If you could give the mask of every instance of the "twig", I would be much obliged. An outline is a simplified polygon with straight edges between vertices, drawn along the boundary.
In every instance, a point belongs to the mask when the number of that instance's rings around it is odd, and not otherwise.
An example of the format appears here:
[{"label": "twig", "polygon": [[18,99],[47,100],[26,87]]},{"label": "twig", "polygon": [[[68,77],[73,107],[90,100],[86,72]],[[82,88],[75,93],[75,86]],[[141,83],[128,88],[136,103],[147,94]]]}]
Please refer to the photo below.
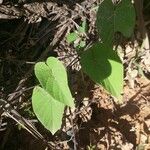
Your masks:
[{"label": "twig", "polygon": [[71,109],[69,108],[71,118],[72,130],[73,133],[72,140],[74,144],[74,150],[77,150],[77,143],[75,135],[77,135],[75,133],[74,126],[74,122],[73,121]]}]

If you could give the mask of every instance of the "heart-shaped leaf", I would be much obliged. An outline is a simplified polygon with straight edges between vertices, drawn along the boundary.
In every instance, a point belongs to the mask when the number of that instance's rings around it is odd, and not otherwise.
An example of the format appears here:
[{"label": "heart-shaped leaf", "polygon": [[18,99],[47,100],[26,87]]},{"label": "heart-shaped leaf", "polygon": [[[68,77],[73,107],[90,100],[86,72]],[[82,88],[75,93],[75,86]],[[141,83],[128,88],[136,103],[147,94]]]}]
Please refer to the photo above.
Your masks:
[{"label": "heart-shaped leaf", "polygon": [[113,39],[115,31],[116,32],[121,32],[124,36],[129,37],[130,37],[133,32],[134,27],[135,23],[135,10],[133,5],[131,2],[131,0],[123,0],[117,4],[112,3],[112,0],[104,0],[100,5],[97,14],[97,25],[98,31],[103,42],[108,44],[112,44]]},{"label": "heart-shaped leaf", "polygon": [[83,53],[81,56],[81,63],[83,71],[88,75],[89,75],[92,80],[99,84],[100,84],[114,96],[119,100],[121,99],[121,95],[123,88],[123,66],[117,54],[111,48],[106,46],[106,45],[99,43],[95,43],[91,48],[84,52]]},{"label": "heart-shaped leaf", "polygon": [[67,74],[65,68],[61,62],[57,59],[53,57],[49,57],[46,62],[47,63],[41,62],[37,63],[35,66],[35,74],[41,84],[43,88],[38,87],[38,86],[33,90],[32,101],[33,109],[36,115],[43,125],[53,133],[55,133],[61,126],[62,118],[64,110],[64,108],[66,105],[70,106],[74,106],[74,104],[72,96],[70,90],[68,86]]},{"label": "heart-shaped leaf", "polygon": [[53,57],[49,57],[46,62],[46,64],[42,62],[37,63],[35,66],[35,74],[38,79],[45,90],[50,93],[52,97],[58,101],[59,101],[65,104],[66,105],[73,107],[74,105],[73,99],[69,88],[68,85],[67,74],[65,69],[62,63],[57,59]]},{"label": "heart-shaped leaf", "polygon": [[57,101],[47,92],[42,88],[38,86],[34,88],[32,96],[32,103],[33,109],[36,115],[39,120],[44,126],[44,127],[52,132],[53,135],[58,129],[60,129],[62,123],[62,119],[64,111],[65,104],[64,106],[64,104]]}]

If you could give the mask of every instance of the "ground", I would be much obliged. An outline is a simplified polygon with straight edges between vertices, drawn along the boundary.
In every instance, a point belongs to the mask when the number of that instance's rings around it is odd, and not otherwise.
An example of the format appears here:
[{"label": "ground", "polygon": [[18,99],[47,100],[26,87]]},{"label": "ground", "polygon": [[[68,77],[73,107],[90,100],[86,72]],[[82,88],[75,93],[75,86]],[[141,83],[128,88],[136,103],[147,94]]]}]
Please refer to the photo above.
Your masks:
[{"label": "ground", "polygon": [[[147,36],[143,39],[140,33],[138,19],[136,24],[134,36],[130,39],[124,39],[119,48],[119,54],[124,65],[125,71],[123,99],[123,103],[117,103],[113,97],[100,86],[95,84],[91,79],[83,73],[79,62],[79,58],[75,46],[67,42],[67,35],[77,29],[86,19],[88,31],[81,36],[86,42],[86,48],[98,39],[97,32],[95,25],[97,7],[101,1],[99,0],[85,0],[81,1],[77,0],[62,0],[42,1],[15,0],[11,1],[0,1],[0,30],[0,99],[0,149],[5,150],[46,150],[50,149],[99,150],[150,150],[150,60],[149,38],[150,28],[149,2],[145,0],[143,11],[144,27]],[[31,104],[31,99],[32,91],[37,82],[33,72],[34,64],[39,61],[43,61],[50,56],[58,57],[65,65],[67,70],[70,89],[75,100],[76,108],[74,109],[66,108],[64,115],[62,127],[54,136],[43,127],[37,119],[33,112]],[[18,124],[25,124],[25,128]]]}]

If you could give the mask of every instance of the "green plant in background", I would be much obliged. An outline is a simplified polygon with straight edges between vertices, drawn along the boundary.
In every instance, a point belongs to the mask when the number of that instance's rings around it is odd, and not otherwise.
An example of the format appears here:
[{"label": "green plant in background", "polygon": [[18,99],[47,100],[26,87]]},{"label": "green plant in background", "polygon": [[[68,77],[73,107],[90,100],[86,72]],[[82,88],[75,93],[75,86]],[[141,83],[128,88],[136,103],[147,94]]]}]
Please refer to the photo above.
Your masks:
[{"label": "green plant in background", "polygon": [[98,9],[97,16],[97,21],[96,23],[99,35],[103,41],[95,43],[91,48],[82,53],[81,58],[81,65],[83,70],[92,80],[101,85],[115,97],[117,98],[117,101],[121,102],[122,100],[123,84],[123,66],[118,55],[117,54],[113,49],[113,41],[115,32],[120,32],[126,37],[130,37],[133,32],[134,27],[135,23],[135,10],[133,5],[130,0],[123,0],[120,2],[115,4],[110,0],[104,0],[100,5]]},{"label": "green plant in background", "polygon": [[118,56],[115,51],[112,50],[112,48],[106,45],[97,42],[89,49],[84,52],[81,56],[81,63],[83,71],[95,82],[102,85],[105,89],[109,91],[111,94],[119,99],[121,99],[121,94],[123,86],[123,66]]},{"label": "green plant in background", "polygon": [[131,0],[122,0],[122,1],[118,3],[114,3],[110,0],[103,0],[105,1],[101,4],[100,5],[97,14],[97,21],[96,23],[99,35],[102,40],[102,42],[106,44],[111,46],[113,42],[115,32],[120,32],[126,37],[130,37],[133,32],[134,27],[135,23],[135,10],[133,5],[131,2]]},{"label": "green plant in background", "polygon": [[83,21],[81,26],[79,26],[79,28],[73,32],[72,32],[67,35],[67,39],[68,43],[73,43],[75,48],[78,50],[86,46],[86,39],[85,41],[84,37],[87,31],[87,25],[86,21],[87,20]]},{"label": "green plant in background", "polygon": [[[134,29],[135,21],[135,10],[133,5],[130,0],[123,0],[117,3],[115,3],[110,0],[104,0],[100,5],[97,12],[97,19],[96,24],[98,31],[98,33],[101,39],[101,42],[96,42],[92,47],[85,51],[81,53],[81,65],[83,70],[92,80],[101,85],[115,97],[116,97],[118,101],[122,102],[123,82],[123,66],[118,55],[113,49],[114,38],[114,34],[117,32],[121,32],[125,37],[130,37],[132,34]],[[70,43],[75,42],[79,37],[78,31],[74,31],[67,36],[67,41]],[[82,32],[83,30],[85,33],[85,29],[83,28]],[[81,26],[84,27],[83,25]]]},{"label": "green plant in background", "polygon": [[62,120],[63,115],[65,106],[75,107],[74,106],[74,104],[72,96],[70,90],[68,86],[67,74],[65,68],[61,62],[56,58],[52,57],[49,57],[46,61],[46,63],[42,62],[38,62],[35,66],[35,74],[40,83],[42,87],[38,86],[35,87],[33,91],[32,98],[32,103],[33,109],[37,117],[44,126],[46,128],[53,134],[59,129],[61,128]]}]

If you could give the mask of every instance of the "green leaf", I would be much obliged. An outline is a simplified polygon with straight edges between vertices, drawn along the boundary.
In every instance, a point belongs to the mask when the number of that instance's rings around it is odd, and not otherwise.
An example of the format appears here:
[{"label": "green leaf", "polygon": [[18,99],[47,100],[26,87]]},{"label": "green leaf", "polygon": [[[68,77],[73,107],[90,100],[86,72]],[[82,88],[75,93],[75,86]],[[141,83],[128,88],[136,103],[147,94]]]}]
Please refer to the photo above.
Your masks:
[{"label": "green leaf", "polygon": [[53,57],[49,57],[51,58],[48,58],[46,62],[49,67],[49,68],[51,71],[51,75],[48,79],[47,81],[48,81],[46,85],[46,90],[57,100],[71,107],[75,106],[74,105],[73,99],[69,88],[68,85],[67,74],[65,69],[62,63],[57,59]]},{"label": "green leaf", "polygon": [[70,43],[74,42],[75,41],[79,38],[78,33],[74,32],[70,33],[67,35],[67,42]]},{"label": "green leaf", "polygon": [[63,113],[64,113],[64,109],[65,105],[57,101],[47,92],[42,88],[38,86],[34,88],[32,96],[32,103],[33,109],[36,115],[39,120],[44,126],[44,127],[52,132],[53,135],[57,130],[61,128]]},{"label": "green leaf", "polygon": [[124,36],[129,37],[130,37],[133,32],[134,27],[135,23],[135,10],[133,5],[131,2],[131,0],[123,0],[118,4],[113,4],[111,0],[104,0],[100,5],[97,14],[97,20],[96,24],[97,24],[98,31],[103,42],[108,44],[112,44],[114,33],[118,31],[119,32],[121,32]]},{"label": "green leaf", "polygon": [[40,62],[36,63],[34,68],[35,74],[39,81],[42,86],[42,87],[46,88],[46,84],[49,77],[50,77],[51,71],[47,65],[43,62]]},{"label": "green leaf", "polygon": [[41,62],[37,63],[35,66],[35,74],[41,84],[43,88],[42,88],[38,86],[33,90],[32,99],[32,103],[33,109],[37,117],[45,127],[49,130],[54,134],[61,126],[62,116],[63,118],[64,107],[67,105],[73,107],[74,105],[73,99],[70,90],[68,86],[67,74],[65,68],[61,62],[56,58],[52,57],[49,57],[46,62],[47,63]]},{"label": "green leaf", "polygon": [[58,101],[59,101],[65,104],[66,105],[73,107],[74,105],[73,99],[69,88],[68,85],[67,74],[65,68],[61,62],[56,58],[52,57],[49,57],[46,62],[46,64],[42,62],[40,62],[35,65],[35,74],[42,86],[46,91],[50,93],[52,97]]},{"label": "green leaf", "polygon": [[61,61],[60,62],[57,58],[53,57],[49,57],[46,61],[46,63],[50,71],[52,76],[53,76],[59,81],[61,81],[65,83],[66,84],[68,84],[67,75],[66,70],[64,66]]},{"label": "green leaf", "polygon": [[80,41],[80,45],[79,43],[80,48],[82,48],[86,46],[86,41],[82,41],[84,40]]},{"label": "green leaf", "polygon": [[79,27],[78,32],[82,33],[86,33],[87,31],[87,24],[85,19],[82,23],[82,26]]},{"label": "green leaf", "polygon": [[84,52],[83,53],[81,56],[81,63],[83,71],[95,82],[102,85],[105,89],[109,91],[114,97],[118,98],[118,100],[121,100],[121,94],[123,90],[123,66],[120,60],[120,59],[115,51],[112,50],[112,48],[100,43],[95,43],[91,48]]}]

